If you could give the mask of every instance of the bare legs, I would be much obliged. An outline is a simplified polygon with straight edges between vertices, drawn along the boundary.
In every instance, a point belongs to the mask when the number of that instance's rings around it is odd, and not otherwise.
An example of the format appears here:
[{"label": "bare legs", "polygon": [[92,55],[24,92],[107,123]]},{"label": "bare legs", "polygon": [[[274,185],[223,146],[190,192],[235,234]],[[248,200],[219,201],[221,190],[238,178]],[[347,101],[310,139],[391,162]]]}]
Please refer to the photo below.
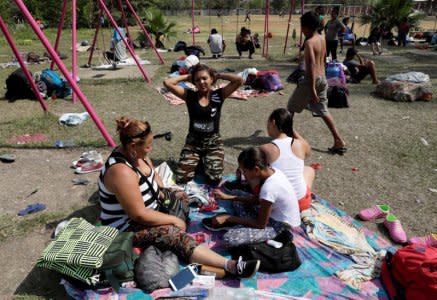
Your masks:
[{"label": "bare legs", "polygon": [[366,66],[368,67],[370,75],[371,75],[372,79],[372,83],[374,84],[378,84],[379,82],[379,80],[377,78],[376,71],[376,67],[374,62],[370,60],[366,62]]},{"label": "bare legs", "polygon": [[323,115],[322,118],[325,123],[333,136],[334,140],[334,146],[331,148],[335,149],[345,148],[345,143],[343,139],[341,137],[334,123],[334,120],[330,114],[325,114],[327,115]]},{"label": "bare legs", "polygon": [[305,182],[307,186],[311,189],[315,178],[315,171],[312,167],[306,166],[304,167],[304,171],[303,173]]},{"label": "bare legs", "polygon": [[[226,259],[222,256],[218,254],[210,249],[202,245],[195,248],[191,257],[191,262],[208,265],[211,266],[223,269],[225,268]],[[235,274],[236,272],[236,260],[228,260],[226,269]]]},{"label": "bare legs", "polygon": [[376,42],[371,44],[372,48],[373,55],[380,55],[382,52],[382,50],[379,44],[377,43],[379,42]]}]

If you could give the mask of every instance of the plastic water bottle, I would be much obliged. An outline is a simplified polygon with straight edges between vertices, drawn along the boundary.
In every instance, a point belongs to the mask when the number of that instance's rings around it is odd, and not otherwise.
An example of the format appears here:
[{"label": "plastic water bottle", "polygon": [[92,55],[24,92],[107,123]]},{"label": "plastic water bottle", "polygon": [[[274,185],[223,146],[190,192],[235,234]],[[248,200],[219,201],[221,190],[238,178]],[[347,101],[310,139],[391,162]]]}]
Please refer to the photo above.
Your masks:
[{"label": "plastic water bottle", "polygon": [[329,63],[326,69],[326,75],[327,79],[332,78],[340,78],[340,71],[339,67],[334,60],[333,62]]}]

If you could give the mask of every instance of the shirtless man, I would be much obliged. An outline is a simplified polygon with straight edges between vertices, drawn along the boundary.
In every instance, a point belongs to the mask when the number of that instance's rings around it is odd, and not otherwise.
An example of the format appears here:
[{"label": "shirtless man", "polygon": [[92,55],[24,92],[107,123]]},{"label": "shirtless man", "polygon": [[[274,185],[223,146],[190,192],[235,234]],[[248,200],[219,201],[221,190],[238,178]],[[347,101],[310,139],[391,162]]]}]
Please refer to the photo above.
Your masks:
[{"label": "shirtless man", "polygon": [[289,100],[287,107],[292,114],[301,112],[305,107],[309,106],[314,117],[321,117],[329,129],[334,139],[334,145],[327,149],[332,153],[342,155],[347,151],[344,140],[341,137],[327,108],[327,92],[328,86],[325,75],[325,61],[326,51],[325,40],[317,31],[319,24],[319,18],[315,13],[310,11],[301,16],[301,27],[306,39],[304,46],[305,78],[298,83],[297,87]]}]

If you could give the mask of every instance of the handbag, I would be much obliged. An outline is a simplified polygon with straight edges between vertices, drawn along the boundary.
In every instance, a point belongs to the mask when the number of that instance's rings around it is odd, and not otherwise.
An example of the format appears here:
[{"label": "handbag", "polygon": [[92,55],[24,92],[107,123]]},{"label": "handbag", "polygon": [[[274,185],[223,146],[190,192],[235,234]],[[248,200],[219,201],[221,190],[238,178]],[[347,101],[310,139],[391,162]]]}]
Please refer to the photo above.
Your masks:
[{"label": "handbag", "polygon": [[286,272],[295,270],[302,264],[295,246],[293,243],[293,234],[288,230],[284,230],[274,238],[275,241],[282,243],[282,247],[278,248],[271,246],[264,242],[249,244],[244,245],[232,248],[229,250],[233,258],[236,259],[240,256],[242,256],[244,260],[260,260],[261,262],[259,270],[262,272],[273,273]]},{"label": "handbag", "polygon": [[159,200],[160,205],[159,207],[159,211],[167,214],[175,216],[183,220],[188,225],[190,221],[189,216],[190,209],[188,205],[175,195],[177,193],[168,189],[163,189],[162,191],[165,196],[163,200]]}]

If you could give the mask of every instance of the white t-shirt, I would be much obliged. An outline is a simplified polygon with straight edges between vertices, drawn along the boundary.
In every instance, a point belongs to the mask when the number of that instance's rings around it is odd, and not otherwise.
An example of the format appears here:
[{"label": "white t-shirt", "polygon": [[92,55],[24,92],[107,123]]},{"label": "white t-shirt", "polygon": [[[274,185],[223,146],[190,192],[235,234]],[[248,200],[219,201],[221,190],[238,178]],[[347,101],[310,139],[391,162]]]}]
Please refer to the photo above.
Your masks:
[{"label": "white t-shirt", "polygon": [[287,178],[279,169],[274,168],[274,174],[267,178],[261,188],[259,198],[267,201],[272,202],[271,218],[277,221],[285,222],[294,227],[299,226],[301,223],[298,200],[291,184]]},{"label": "white t-shirt", "polygon": [[210,49],[213,54],[221,54],[223,49],[223,39],[221,35],[217,33],[215,34],[211,34],[209,37],[209,43]]}]

